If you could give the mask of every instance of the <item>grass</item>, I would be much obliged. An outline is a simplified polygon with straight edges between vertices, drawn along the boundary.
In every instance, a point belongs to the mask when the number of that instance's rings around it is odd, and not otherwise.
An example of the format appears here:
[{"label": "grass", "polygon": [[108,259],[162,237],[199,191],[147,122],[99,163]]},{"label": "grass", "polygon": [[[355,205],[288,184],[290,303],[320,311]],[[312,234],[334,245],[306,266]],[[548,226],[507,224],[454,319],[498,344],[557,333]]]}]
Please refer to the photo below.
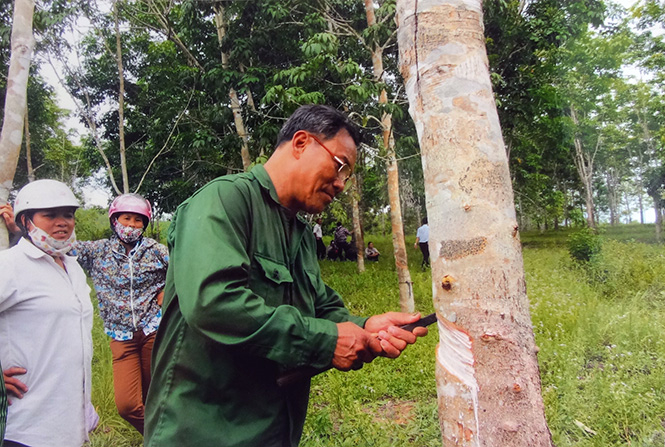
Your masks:
[{"label": "grass", "polygon": [[[590,265],[575,265],[568,255],[565,242],[570,232],[526,233],[522,235],[527,283],[536,342],[540,348],[539,359],[547,420],[557,447],[658,446],[665,444],[665,398],[665,342],[661,336],[665,322],[665,254],[662,247],[643,243],[653,241],[653,226],[628,225],[604,230],[602,255]],[[379,359],[356,372],[330,371],[313,378],[310,407],[301,445],[305,447],[332,446],[441,446],[434,372],[434,352],[438,337],[435,326],[429,336],[410,347],[397,360]],[[366,315],[399,309],[399,302],[390,238],[371,237],[382,254],[379,263],[366,263],[366,272],[359,276],[354,263],[323,261],[321,267],[325,281],[343,296],[347,305],[354,313]],[[140,436],[116,415],[114,404],[108,342],[96,320],[94,337],[95,343],[93,401],[101,415],[101,426],[92,436],[92,446],[140,446]],[[412,238],[406,241],[417,309],[424,314],[432,311],[430,274],[420,270],[421,253],[414,248]]]},{"label": "grass", "polygon": [[109,337],[104,333],[102,320],[96,311],[93,326],[93,351],[92,374],[93,379],[92,396],[92,401],[100,417],[98,428],[92,433],[90,445],[94,447],[133,447],[142,445],[142,436],[130,425],[119,416],[115,407],[112,368],[111,364],[112,358],[109,342]]}]

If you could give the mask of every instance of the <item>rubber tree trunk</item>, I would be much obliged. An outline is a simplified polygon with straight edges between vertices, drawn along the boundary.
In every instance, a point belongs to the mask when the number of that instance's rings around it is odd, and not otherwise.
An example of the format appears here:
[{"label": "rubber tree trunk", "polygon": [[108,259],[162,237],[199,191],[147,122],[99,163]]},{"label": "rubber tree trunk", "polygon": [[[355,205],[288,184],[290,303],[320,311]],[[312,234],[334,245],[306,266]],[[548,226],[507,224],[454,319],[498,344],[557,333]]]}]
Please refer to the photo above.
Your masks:
[{"label": "rubber tree trunk", "polygon": [[[574,139],[575,154],[574,155],[575,165],[583,185],[587,215],[587,224],[589,228],[596,229],[595,207],[593,197],[593,183],[594,161],[594,157],[585,152],[583,146],[581,139],[576,135]],[[579,124],[574,105],[571,105],[570,114],[572,120],[577,128]],[[600,144],[600,139],[597,143]]]},{"label": "rubber tree trunk", "polygon": [[655,228],[656,242],[660,244],[663,242],[662,220],[663,211],[661,206],[659,197],[653,197],[654,204],[655,222]]},{"label": "rubber tree trunk", "polygon": [[[384,112],[381,118],[383,145],[386,152],[386,164],[388,176],[388,188],[392,229],[392,238],[395,262],[398,278],[400,298],[400,307],[403,312],[413,312],[415,308],[412,283],[408,264],[400,199],[399,176],[394,145],[394,140],[392,136],[392,115]],[[383,62],[383,51],[377,42],[372,51],[372,58],[374,82],[382,82],[384,73]],[[368,28],[376,24],[373,0],[364,0]],[[379,104],[388,104],[387,91],[382,89],[379,96]]]},{"label": "rubber tree trunk", "polygon": [[27,106],[26,104],[26,108],[24,120],[24,135],[25,139],[26,159],[26,164],[28,181],[32,182],[36,179],[34,170],[32,162],[31,145],[31,137],[29,127],[29,115]]},{"label": "rubber tree trunk", "polygon": [[113,10],[116,39],[116,59],[118,70],[119,89],[118,90],[118,111],[119,115],[118,122],[119,150],[123,190],[123,194],[130,193],[126,157],[126,150],[124,134],[124,98],[125,94],[124,79],[124,68],[123,64],[121,38],[119,26],[119,20],[118,1],[114,1],[113,6]]},{"label": "rubber tree trunk", "polygon": [[[32,53],[35,41],[33,36],[32,25],[35,4],[33,0],[15,0],[14,5],[11,39],[11,52],[5,100],[4,115],[2,129],[0,133],[0,203],[6,203],[13,185],[13,181],[21,148],[27,104],[27,86]],[[0,218],[0,249],[6,249],[8,245],[8,234],[4,221]]]},{"label": "rubber tree trunk", "polygon": [[[249,150],[249,139],[242,114],[239,97],[236,90],[231,86],[229,89],[229,96],[232,113],[233,114],[236,131],[241,140],[241,157],[244,171],[248,170],[252,162]],[[223,46],[223,42],[227,29],[227,23],[222,1],[215,3],[215,21],[218,39],[218,43],[220,48],[222,65],[225,70],[229,68],[229,54],[222,50]]]},{"label": "rubber tree trunk", "polygon": [[357,264],[358,272],[361,273],[365,271],[364,256],[364,241],[362,229],[361,215],[359,206],[360,190],[359,183],[355,174],[348,180],[352,183],[351,192],[352,198],[351,196],[354,241],[357,254]]},{"label": "rubber tree trunk", "polygon": [[397,0],[400,66],[421,148],[430,235],[434,303],[439,319],[440,342],[436,354],[436,372],[440,422],[444,446],[527,447],[552,446],[551,436],[545,420],[535,342],[530,317],[525,285],[522,256],[507,159],[490,81],[484,38],[481,0]]}]

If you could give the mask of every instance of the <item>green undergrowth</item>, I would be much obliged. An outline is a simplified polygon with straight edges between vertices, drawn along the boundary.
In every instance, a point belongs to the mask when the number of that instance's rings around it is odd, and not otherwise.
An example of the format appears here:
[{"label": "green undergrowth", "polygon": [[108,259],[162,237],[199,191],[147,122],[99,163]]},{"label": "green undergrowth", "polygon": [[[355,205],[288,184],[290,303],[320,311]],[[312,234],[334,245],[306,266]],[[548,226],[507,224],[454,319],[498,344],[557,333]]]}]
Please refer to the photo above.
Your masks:
[{"label": "green undergrowth", "polygon": [[[608,229],[601,234],[602,244],[600,252],[590,263],[573,262],[567,248],[567,239],[571,232],[525,234],[522,239],[526,244],[524,255],[528,291],[536,341],[540,349],[539,358],[547,420],[557,447],[660,446],[665,445],[665,345],[662,335],[665,322],[665,252],[661,246],[643,244],[636,241],[649,240],[649,228],[629,226],[621,229]],[[379,358],[359,371],[347,372],[329,371],[313,378],[309,411],[301,447],[353,446],[440,446],[434,366],[434,352],[439,336],[433,326],[430,335],[407,349],[400,358],[392,360]],[[358,274],[355,262],[321,261],[323,279],[342,295],[353,314],[368,315],[399,309],[399,294],[390,237],[371,237],[382,256],[378,263],[367,263],[365,273]],[[141,446],[140,436],[118,417],[114,406],[110,354],[98,317],[95,322],[95,355],[93,369],[93,401],[101,415],[100,427],[92,436],[92,446]],[[421,255],[409,237],[406,242],[417,310],[424,314],[432,312],[430,272],[420,270]]]},{"label": "green undergrowth", "polygon": [[547,419],[556,446],[661,446],[665,444],[663,392],[665,388],[665,342],[661,339],[665,322],[665,263],[662,247],[604,240],[600,256],[590,265],[580,265],[572,262],[566,248],[525,249],[526,275],[536,342],[540,349],[539,359]]},{"label": "green undergrowth", "polygon": [[132,427],[118,415],[114,401],[113,378],[111,362],[112,356],[109,344],[109,337],[105,335],[102,321],[97,311],[96,298],[93,303],[95,310],[93,326],[92,401],[100,417],[99,425],[90,438],[90,446],[95,447],[111,446],[116,447],[134,447],[142,445],[142,436]]}]

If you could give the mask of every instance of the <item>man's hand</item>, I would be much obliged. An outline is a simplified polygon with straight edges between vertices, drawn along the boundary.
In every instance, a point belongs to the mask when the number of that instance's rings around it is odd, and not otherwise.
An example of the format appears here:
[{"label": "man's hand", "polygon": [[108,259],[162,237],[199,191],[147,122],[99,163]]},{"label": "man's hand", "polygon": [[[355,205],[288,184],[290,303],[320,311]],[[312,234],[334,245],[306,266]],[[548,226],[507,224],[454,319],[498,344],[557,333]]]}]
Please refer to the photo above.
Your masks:
[{"label": "man's hand", "polygon": [[[24,368],[16,367],[11,367],[3,371],[3,376],[8,396],[13,395],[21,399],[28,390],[28,388],[23,382],[12,376],[19,375],[23,375],[28,371]],[[8,399],[8,404],[12,405],[11,404],[11,400]]]},{"label": "man's hand", "polygon": [[344,371],[360,369],[364,363],[369,363],[378,355],[383,352],[380,341],[368,331],[351,322],[337,323],[338,333],[337,345],[334,352],[332,364],[334,368]]},{"label": "man's hand", "polygon": [[3,218],[6,226],[9,232],[14,233],[19,233],[21,232],[20,228],[16,225],[12,206],[9,204],[0,205],[0,214]]},{"label": "man's hand", "polygon": [[365,329],[379,337],[382,351],[379,355],[391,358],[397,358],[408,344],[416,343],[416,338],[426,336],[429,330],[425,327],[417,327],[412,332],[399,328],[401,326],[418,321],[421,317],[419,313],[412,314],[397,312],[389,312],[380,315],[376,315],[368,319],[365,325]]}]

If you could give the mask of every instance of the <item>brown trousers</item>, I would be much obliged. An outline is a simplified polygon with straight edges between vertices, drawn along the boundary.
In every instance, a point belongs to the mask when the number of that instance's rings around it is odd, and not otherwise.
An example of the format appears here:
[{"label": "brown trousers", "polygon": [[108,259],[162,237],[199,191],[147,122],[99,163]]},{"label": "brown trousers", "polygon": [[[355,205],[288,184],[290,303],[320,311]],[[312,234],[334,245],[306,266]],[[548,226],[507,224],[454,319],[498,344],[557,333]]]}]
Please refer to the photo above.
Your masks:
[{"label": "brown trousers", "polygon": [[116,406],[121,417],[126,420],[142,434],[144,430],[144,406],[150,382],[151,355],[156,332],[146,335],[141,331],[136,331],[131,340],[122,341],[110,340],[110,346],[113,358],[113,375]]}]

